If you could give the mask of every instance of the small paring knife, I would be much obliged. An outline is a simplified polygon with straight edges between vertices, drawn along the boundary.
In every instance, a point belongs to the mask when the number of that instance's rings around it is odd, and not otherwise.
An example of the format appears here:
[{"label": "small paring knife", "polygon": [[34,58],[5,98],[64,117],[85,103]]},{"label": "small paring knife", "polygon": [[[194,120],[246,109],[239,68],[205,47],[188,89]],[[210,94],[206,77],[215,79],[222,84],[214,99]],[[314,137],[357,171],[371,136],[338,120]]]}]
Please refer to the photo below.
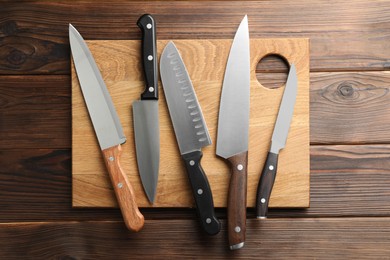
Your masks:
[{"label": "small paring knife", "polygon": [[297,75],[295,65],[292,63],[289,73],[282,99],[279,110],[272,137],[270,150],[268,153],[261,175],[257,190],[256,205],[257,218],[264,219],[267,217],[269,200],[274,183],[277,171],[277,167],[279,151],[285,147],[289,130],[293,115],[296,98],[298,87]]}]

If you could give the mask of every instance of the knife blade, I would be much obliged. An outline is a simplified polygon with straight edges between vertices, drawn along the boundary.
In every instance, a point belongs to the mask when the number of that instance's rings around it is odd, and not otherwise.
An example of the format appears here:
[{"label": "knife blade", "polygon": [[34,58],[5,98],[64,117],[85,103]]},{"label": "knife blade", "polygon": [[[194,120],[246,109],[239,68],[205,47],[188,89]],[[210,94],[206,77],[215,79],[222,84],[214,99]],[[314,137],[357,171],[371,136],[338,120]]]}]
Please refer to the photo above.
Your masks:
[{"label": "knife blade", "polygon": [[256,206],[257,218],[262,219],[266,218],[268,211],[268,206],[271,193],[276,176],[279,151],[285,147],[290,126],[293,115],[297,92],[298,85],[295,65],[292,63],[289,73],[280,106],[271,141],[271,146],[266,159],[259,182],[257,191]]},{"label": "knife blade", "polygon": [[224,78],[221,96],[218,124],[217,143],[216,154],[228,160],[231,171],[231,176],[228,195],[228,234],[230,249],[235,250],[243,247],[245,242],[246,222],[247,173],[248,144],[249,124],[250,81],[249,30],[247,15],[242,20],[238,28],[233,41],[227,63]]},{"label": "knife blade", "polygon": [[130,183],[120,164],[120,158],[122,151],[121,146],[126,140],[124,133],[107,88],[91,53],[87,45],[82,37],[76,29],[69,23],[69,37],[72,55],[79,82],[92,124],[100,146],[105,164],[111,180],[124,220],[125,224],[129,230],[138,231],[144,226],[144,218],[138,208],[135,197],[133,188]]},{"label": "knife blade", "polygon": [[211,235],[217,234],[220,230],[220,223],[215,214],[212,193],[207,177],[200,163],[202,155],[201,148],[210,145],[211,141],[208,130],[189,75],[182,59],[174,43],[171,41],[166,46],[161,55],[160,62],[160,71],[162,83],[171,119],[182,159],[184,160],[197,210],[201,225],[204,231]]},{"label": "knife blade", "polygon": [[158,180],[160,152],[159,128],[158,105],[158,77],[157,62],[156,39],[156,22],[150,14],[145,14],[138,19],[137,24],[140,28],[142,32],[142,57],[145,85],[145,89],[141,96],[141,100],[134,101],[132,106],[133,110],[133,118],[137,163],[139,172],[144,190],[150,202],[154,204]]}]

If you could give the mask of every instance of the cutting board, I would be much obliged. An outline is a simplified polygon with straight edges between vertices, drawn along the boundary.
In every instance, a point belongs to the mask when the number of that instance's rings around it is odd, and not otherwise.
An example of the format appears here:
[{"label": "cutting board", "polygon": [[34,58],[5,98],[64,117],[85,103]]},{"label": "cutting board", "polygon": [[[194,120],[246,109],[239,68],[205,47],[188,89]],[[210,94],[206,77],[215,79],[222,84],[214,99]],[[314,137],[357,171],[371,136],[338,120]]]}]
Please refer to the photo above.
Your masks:
[{"label": "cutting board", "polygon": [[[255,208],[256,192],[261,171],[270,145],[270,140],[284,88],[270,89],[263,87],[256,78],[255,69],[261,58],[269,54],[278,54],[284,57],[288,62],[296,65],[298,77],[298,93],[289,135],[285,149],[280,152],[278,170],[270,201],[270,207],[309,207],[310,169],[309,144],[309,39],[251,39],[250,46],[251,66],[250,130],[249,137],[247,206]],[[120,162],[134,189],[139,207],[195,207],[186,171],[181,159],[168,112],[161,81],[159,87],[160,94],[159,107],[161,151],[159,178],[156,199],[153,205],[149,203],[143,189],[137,168],[132,117],[132,102],[138,99],[144,87],[140,55],[141,41],[127,40],[92,40],[87,43],[94,57],[109,91],[123,127],[128,141],[122,145],[123,154]],[[210,183],[216,207],[226,207],[230,173],[227,162],[215,155],[217,135],[217,120],[222,83],[228,55],[231,47],[232,39],[217,39],[213,40],[174,40],[186,65],[206,121],[213,144],[203,149],[202,165]],[[117,207],[115,196],[104,164],[99,146],[90,121],[72,62],[72,155],[73,207]],[[157,43],[159,56],[168,41],[161,40]]]}]

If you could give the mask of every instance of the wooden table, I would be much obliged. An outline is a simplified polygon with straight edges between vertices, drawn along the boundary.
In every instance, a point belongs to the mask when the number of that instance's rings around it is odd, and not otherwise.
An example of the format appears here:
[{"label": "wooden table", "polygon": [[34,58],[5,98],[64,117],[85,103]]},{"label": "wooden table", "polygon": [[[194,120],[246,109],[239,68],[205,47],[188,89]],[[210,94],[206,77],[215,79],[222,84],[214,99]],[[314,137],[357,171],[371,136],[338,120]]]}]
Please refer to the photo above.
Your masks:
[{"label": "wooden table", "polygon": [[[204,258],[255,258],[259,259],[304,258],[354,259],[359,258],[386,259],[390,257],[390,123],[390,1],[291,1],[287,1],[143,2],[112,1],[108,4],[101,1],[84,1],[79,3],[71,1],[31,3],[1,2],[0,14],[0,259],[54,259]],[[213,39],[232,38],[243,15],[248,13],[251,36],[261,38],[289,37],[310,38],[310,69],[311,207],[305,210],[271,209],[268,220],[259,222],[252,208],[248,208],[247,239],[244,249],[232,252],[227,247],[226,209],[218,209],[217,214],[222,219],[223,229],[216,237],[208,237],[200,231],[194,209],[141,209],[146,219],[145,228],[137,234],[126,231],[118,209],[76,209],[71,207],[71,118],[70,53],[68,37],[68,23],[74,24],[86,39],[140,39],[140,32],[135,20],[145,12],[153,14],[158,22],[158,38],[163,39]],[[277,59],[269,58],[257,67],[259,82],[280,85],[286,76],[286,68]]]}]

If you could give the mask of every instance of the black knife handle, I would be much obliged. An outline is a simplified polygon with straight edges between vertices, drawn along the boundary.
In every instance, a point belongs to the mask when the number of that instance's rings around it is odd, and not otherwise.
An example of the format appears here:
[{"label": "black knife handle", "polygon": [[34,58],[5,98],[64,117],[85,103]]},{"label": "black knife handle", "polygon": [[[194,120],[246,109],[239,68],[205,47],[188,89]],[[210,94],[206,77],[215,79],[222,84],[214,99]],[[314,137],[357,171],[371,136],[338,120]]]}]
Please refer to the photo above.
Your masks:
[{"label": "black knife handle", "polygon": [[218,233],[221,229],[221,225],[215,214],[212,194],[208,180],[206,176],[200,163],[201,158],[203,154],[200,150],[186,154],[182,155],[182,157],[185,162],[185,164],[189,178],[193,194],[196,204],[197,212],[200,219],[201,225],[204,231],[210,235],[214,235]]},{"label": "black knife handle", "polygon": [[278,154],[273,153],[269,152],[266,159],[262,172],[258,186],[257,193],[256,206],[257,218],[266,218],[268,211],[268,206],[271,193],[274,183],[277,171]]},{"label": "black knife handle", "polygon": [[158,100],[158,79],[157,56],[156,31],[156,24],[154,18],[149,14],[144,14],[138,19],[137,24],[142,32],[142,59],[145,81],[146,83],[144,92],[141,95],[141,100],[151,99]]}]

